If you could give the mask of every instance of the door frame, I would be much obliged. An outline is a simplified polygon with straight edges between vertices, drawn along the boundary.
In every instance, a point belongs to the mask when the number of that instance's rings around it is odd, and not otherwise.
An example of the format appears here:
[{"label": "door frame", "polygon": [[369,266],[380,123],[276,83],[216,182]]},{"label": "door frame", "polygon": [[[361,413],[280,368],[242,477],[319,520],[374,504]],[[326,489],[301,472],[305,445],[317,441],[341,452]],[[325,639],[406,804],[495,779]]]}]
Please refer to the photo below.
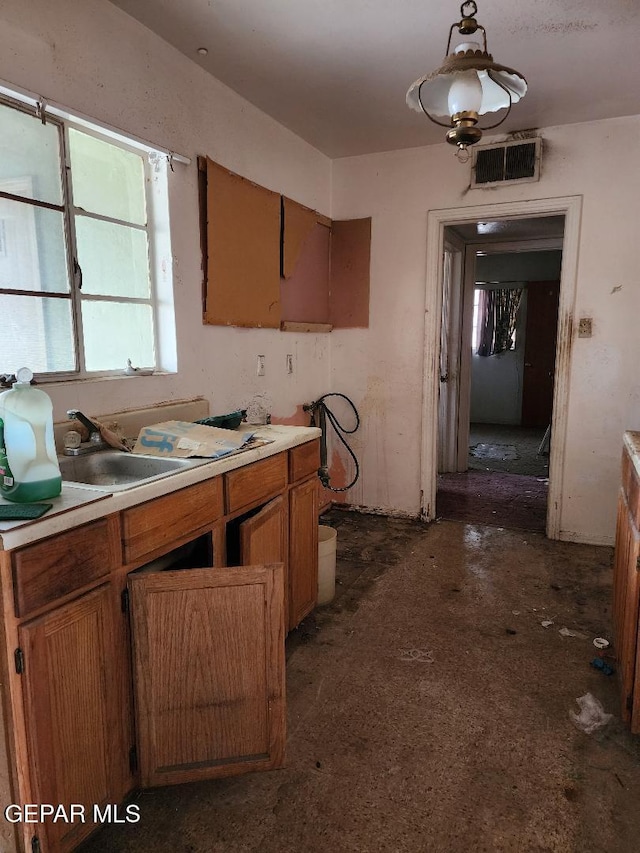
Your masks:
[{"label": "door frame", "polygon": [[550,470],[547,512],[547,536],[552,539],[560,538],[570,372],[582,202],[582,196],[563,197],[433,210],[428,212],[423,391],[421,452],[421,519],[428,521],[436,518],[439,367],[442,302],[442,259],[444,247],[444,230],[446,226],[488,220],[518,219],[560,215],[565,217],[560,289],[553,410],[553,425],[550,450]]},{"label": "door frame", "polygon": [[[461,348],[460,344],[462,332],[465,257],[466,251],[465,242],[453,234],[445,234],[443,246],[443,262],[441,278],[442,295],[441,344],[439,368],[438,459],[438,473],[457,471],[459,453],[458,446],[458,428],[460,397],[461,365]],[[446,251],[451,254],[450,280],[446,280],[445,265]],[[446,366],[442,362],[442,345],[446,340]],[[443,369],[447,376],[446,380],[442,375]],[[448,328],[442,328],[445,322]]]}]

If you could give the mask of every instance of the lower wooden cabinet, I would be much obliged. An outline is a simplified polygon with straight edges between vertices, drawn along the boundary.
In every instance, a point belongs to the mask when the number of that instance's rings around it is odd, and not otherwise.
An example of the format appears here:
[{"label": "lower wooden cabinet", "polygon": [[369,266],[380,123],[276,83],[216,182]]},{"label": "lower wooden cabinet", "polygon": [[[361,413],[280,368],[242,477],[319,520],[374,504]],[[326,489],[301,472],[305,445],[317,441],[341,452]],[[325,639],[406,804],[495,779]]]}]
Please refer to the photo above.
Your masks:
[{"label": "lower wooden cabinet", "polygon": [[[312,610],[317,599],[318,509],[317,441],[247,466],[241,476],[224,475],[0,555],[0,573],[5,605],[4,655],[9,678],[0,686],[10,722],[7,726],[10,759],[0,769],[0,790],[8,801],[82,806],[86,819],[72,823],[59,821],[21,827],[6,851],[38,849],[44,853],[69,853],[96,827],[93,809],[116,808],[134,786],[154,786],[217,777],[282,766],[285,746],[285,634]],[[223,476],[232,484],[233,511],[224,516]],[[253,474],[273,473],[265,482],[253,483]]]},{"label": "lower wooden cabinet", "polygon": [[288,626],[290,630],[296,627],[300,622],[315,606],[317,601],[318,582],[318,481],[315,476],[291,488],[289,494],[289,603],[289,615]]},{"label": "lower wooden cabinet", "polygon": [[25,710],[28,721],[28,746],[33,803],[60,804],[68,811],[71,804],[84,806],[86,822],[47,821],[40,829],[45,836],[40,849],[60,851],[72,850],[94,827],[92,819],[94,805],[101,806],[120,802],[130,785],[127,732],[128,708],[118,687],[125,657],[117,622],[123,615],[116,611],[112,587],[107,584],[43,616],[25,624],[19,630]]},{"label": "lower wooden cabinet", "polygon": [[139,756],[142,785],[151,786],[192,781],[280,767],[284,760],[285,734],[283,565],[134,573],[129,578],[134,658],[134,677]]},{"label": "lower wooden cabinet", "polygon": [[623,457],[623,485],[619,495],[614,564],[614,591],[613,614],[615,641],[621,697],[621,711],[623,719],[628,723],[633,733],[640,733],[640,634],[639,630],[640,608],[640,533],[636,524],[640,513],[640,478],[631,468],[627,451]]},{"label": "lower wooden cabinet", "polygon": [[[263,507],[258,513],[243,521],[240,525],[240,566],[278,562],[284,563],[286,558],[287,528],[288,514],[284,496],[279,496]],[[283,599],[286,586],[286,582],[283,587]]]}]

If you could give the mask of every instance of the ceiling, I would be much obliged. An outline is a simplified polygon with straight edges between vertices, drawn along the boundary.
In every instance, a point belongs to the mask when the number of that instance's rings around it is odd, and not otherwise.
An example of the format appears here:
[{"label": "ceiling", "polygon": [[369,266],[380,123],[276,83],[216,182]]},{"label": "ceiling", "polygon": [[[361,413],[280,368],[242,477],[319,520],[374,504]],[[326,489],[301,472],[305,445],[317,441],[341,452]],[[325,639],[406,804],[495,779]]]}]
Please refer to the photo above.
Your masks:
[{"label": "ceiling", "polygon": [[[441,65],[451,24],[460,20],[460,3],[449,0],[210,0],[111,0],[211,74],[331,158],[426,145],[443,141],[445,131],[405,106],[405,94],[411,82]],[[516,104],[501,132],[640,114],[640,2],[636,0],[478,0],[477,20],[487,31],[488,50],[497,62],[517,69],[527,80],[530,88],[522,103]],[[199,55],[198,48],[207,48],[207,56]]]}]

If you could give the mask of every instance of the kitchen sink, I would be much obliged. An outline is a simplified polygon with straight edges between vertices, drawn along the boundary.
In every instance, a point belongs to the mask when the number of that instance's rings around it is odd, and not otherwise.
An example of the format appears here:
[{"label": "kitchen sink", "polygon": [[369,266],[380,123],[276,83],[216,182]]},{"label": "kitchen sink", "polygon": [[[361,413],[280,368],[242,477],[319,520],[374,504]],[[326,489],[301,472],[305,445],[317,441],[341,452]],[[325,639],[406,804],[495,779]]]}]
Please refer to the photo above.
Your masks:
[{"label": "kitchen sink", "polygon": [[124,490],[208,463],[213,460],[202,458],[162,458],[122,452],[117,450],[104,450],[84,455],[59,457],[58,461],[63,481],[108,489],[112,491]]}]

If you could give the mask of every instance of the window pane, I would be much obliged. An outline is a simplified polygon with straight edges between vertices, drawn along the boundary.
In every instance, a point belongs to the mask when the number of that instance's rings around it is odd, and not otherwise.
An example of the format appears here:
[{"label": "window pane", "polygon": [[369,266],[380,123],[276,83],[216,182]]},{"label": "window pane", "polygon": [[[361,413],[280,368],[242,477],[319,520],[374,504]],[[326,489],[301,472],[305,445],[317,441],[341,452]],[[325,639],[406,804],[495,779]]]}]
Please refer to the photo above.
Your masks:
[{"label": "window pane", "polygon": [[145,231],[82,216],[76,216],[76,230],[79,262],[82,270],[82,292],[88,294],[148,298],[150,294],[147,235]]},{"label": "window pane", "polygon": [[74,342],[70,299],[0,294],[0,372],[14,373],[20,366],[27,366],[35,373],[75,371]]},{"label": "window pane", "polygon": [[73,201],[75,206],[94,213],[142,225],[146,224],[145,189],[145,179],[143,161],[141,156],[71,128],[69,132],[73,190]]},{"label": "window pane", "polygon": [[84,333],[86,370],[93,371],[125,369],[129,358],[135,367],[155,367],[152,308],[148,305],[116,303],[82,299],[82,314]]},{"label": "window pane", "polygon": [[7,192],[55,204],[62,204],[61,174],[59,150],[60,140],[59,125],[49,122],[45,125],[37,118],[0,103],[0,125],[2,129],[0,136],[0,191]]},{"label": "window pane", "polygon": [[68,293],[69,288],[63,214],[59,212],[37,207],[25,202],[18,202],[0,198],[0,288],[46,292]]}]

